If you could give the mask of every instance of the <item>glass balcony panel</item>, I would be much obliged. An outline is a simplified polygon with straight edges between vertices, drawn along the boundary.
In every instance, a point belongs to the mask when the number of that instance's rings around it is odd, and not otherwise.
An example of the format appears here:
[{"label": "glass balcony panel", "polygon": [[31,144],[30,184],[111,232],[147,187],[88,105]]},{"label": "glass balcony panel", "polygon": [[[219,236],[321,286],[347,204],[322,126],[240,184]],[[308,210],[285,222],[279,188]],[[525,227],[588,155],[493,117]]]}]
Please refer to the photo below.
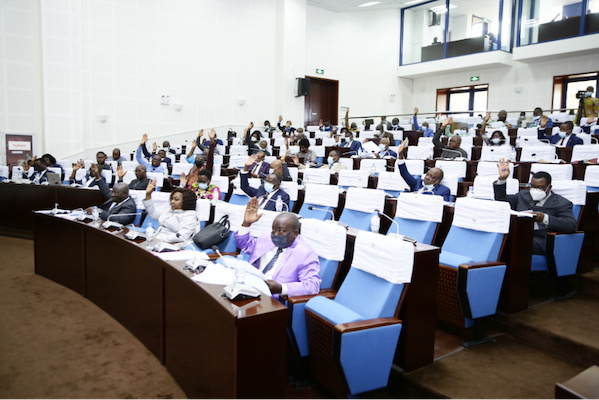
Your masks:
[{"label": "glass balcony panel", "polygon": [[410,8],[404,10],[403,29],[403,45],[402,60],[404,65],[439,59],[443,58],[443,49],[445,22],[445,14],[442,12],[445,8],[445,1],[435,1],[418,6]]}]

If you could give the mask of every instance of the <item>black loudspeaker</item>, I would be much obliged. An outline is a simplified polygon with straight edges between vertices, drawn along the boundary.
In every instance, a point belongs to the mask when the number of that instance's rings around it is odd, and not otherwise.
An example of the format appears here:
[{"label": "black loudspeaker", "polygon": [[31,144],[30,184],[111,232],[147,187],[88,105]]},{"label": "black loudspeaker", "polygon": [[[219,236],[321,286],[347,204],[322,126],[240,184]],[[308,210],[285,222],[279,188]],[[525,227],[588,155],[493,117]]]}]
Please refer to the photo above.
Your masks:
[{"label": "black loudspeaker", "polygon": [[310,92],[310,79],[306,78],[297,78],[297,93],[296,97],[303,96],[309,96]]}]

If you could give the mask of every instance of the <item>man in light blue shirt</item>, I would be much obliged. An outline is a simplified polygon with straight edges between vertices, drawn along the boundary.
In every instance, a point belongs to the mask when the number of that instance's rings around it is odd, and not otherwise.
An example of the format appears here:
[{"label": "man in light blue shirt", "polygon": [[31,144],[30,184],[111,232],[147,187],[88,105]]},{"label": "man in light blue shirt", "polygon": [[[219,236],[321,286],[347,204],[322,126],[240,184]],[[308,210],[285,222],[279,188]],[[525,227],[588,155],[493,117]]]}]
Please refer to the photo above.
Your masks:
[{"label": "man in light blue shirt", "polygon": [[[422,129],[424,133],[423,137],[434,137],[434,130],[429,128],[429,126],[428,122],[424,122],[422,125]],[[414,128],[417,132],[421,130],[421,128],[418,124],[417,120],[418,108],[414,108],[414,113],[413,120]]]},{"label": "man in light blue shirt", "polygon": [[145,160],[142,154],[142,147],[144,147],[148,139],[147,134],[144,134],[141,142],[136,152],[136,159],[139,164],[147,166],[147,172],[157,172],[165,174],[164,166],[161,166],[161,158],[158,154],[152,155],[151,163]]}]

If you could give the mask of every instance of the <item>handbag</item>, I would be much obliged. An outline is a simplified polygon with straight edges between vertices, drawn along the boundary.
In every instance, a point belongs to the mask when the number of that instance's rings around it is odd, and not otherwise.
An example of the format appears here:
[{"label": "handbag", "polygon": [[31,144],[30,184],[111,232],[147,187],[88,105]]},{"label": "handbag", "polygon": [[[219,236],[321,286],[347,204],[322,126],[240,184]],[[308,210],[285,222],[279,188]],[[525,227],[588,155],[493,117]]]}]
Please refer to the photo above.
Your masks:
[{"label": "handbag", "polygon": [[219,221],[204,227],[204,228],[194,235],[193,240],[198,247],[203,250],[208,249],[215,245],[222,243],[226,239],[227,239],[230,233],[230,223],[228,219],[228,215],[224,215]]}]

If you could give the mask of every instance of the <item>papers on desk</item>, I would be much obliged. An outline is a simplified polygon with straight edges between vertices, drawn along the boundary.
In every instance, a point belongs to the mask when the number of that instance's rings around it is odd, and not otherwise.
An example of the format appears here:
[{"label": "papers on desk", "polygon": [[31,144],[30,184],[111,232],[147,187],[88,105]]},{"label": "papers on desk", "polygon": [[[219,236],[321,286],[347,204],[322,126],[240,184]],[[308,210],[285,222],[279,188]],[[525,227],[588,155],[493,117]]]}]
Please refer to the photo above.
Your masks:
[{"label": "papers on desk", "polygon": [[[235,273],[233,269],[226,267],[221,264],[213,263],[209,263],[201,274],[193,276],[191,279],[197,282],[219,285],[225,286],[231,284],[235,281]],[[255,288],[265,295],[271,297],[272,295],[265,282],[258,274],[248,269],[250,268],[256,271],[258,270],[251,265],[246,271],[245,278],[245,284]]]},{"label": "papers on desk", "polygon": [[189,250],[182,250],[178,251],[167,252],[161,253],[153,252],[153,254],[165,261],[186,261],[195,257],[202,258],[200,259],[210,260],[206,253]]},{"label": "papers on desk", "polygon": [[513,211],[513,210],[509,213],[512,215],[514,215],[520,217],[525,217],[534,218],[534,215],[531,213],[535,212],[533,210],[519,211]]}]

